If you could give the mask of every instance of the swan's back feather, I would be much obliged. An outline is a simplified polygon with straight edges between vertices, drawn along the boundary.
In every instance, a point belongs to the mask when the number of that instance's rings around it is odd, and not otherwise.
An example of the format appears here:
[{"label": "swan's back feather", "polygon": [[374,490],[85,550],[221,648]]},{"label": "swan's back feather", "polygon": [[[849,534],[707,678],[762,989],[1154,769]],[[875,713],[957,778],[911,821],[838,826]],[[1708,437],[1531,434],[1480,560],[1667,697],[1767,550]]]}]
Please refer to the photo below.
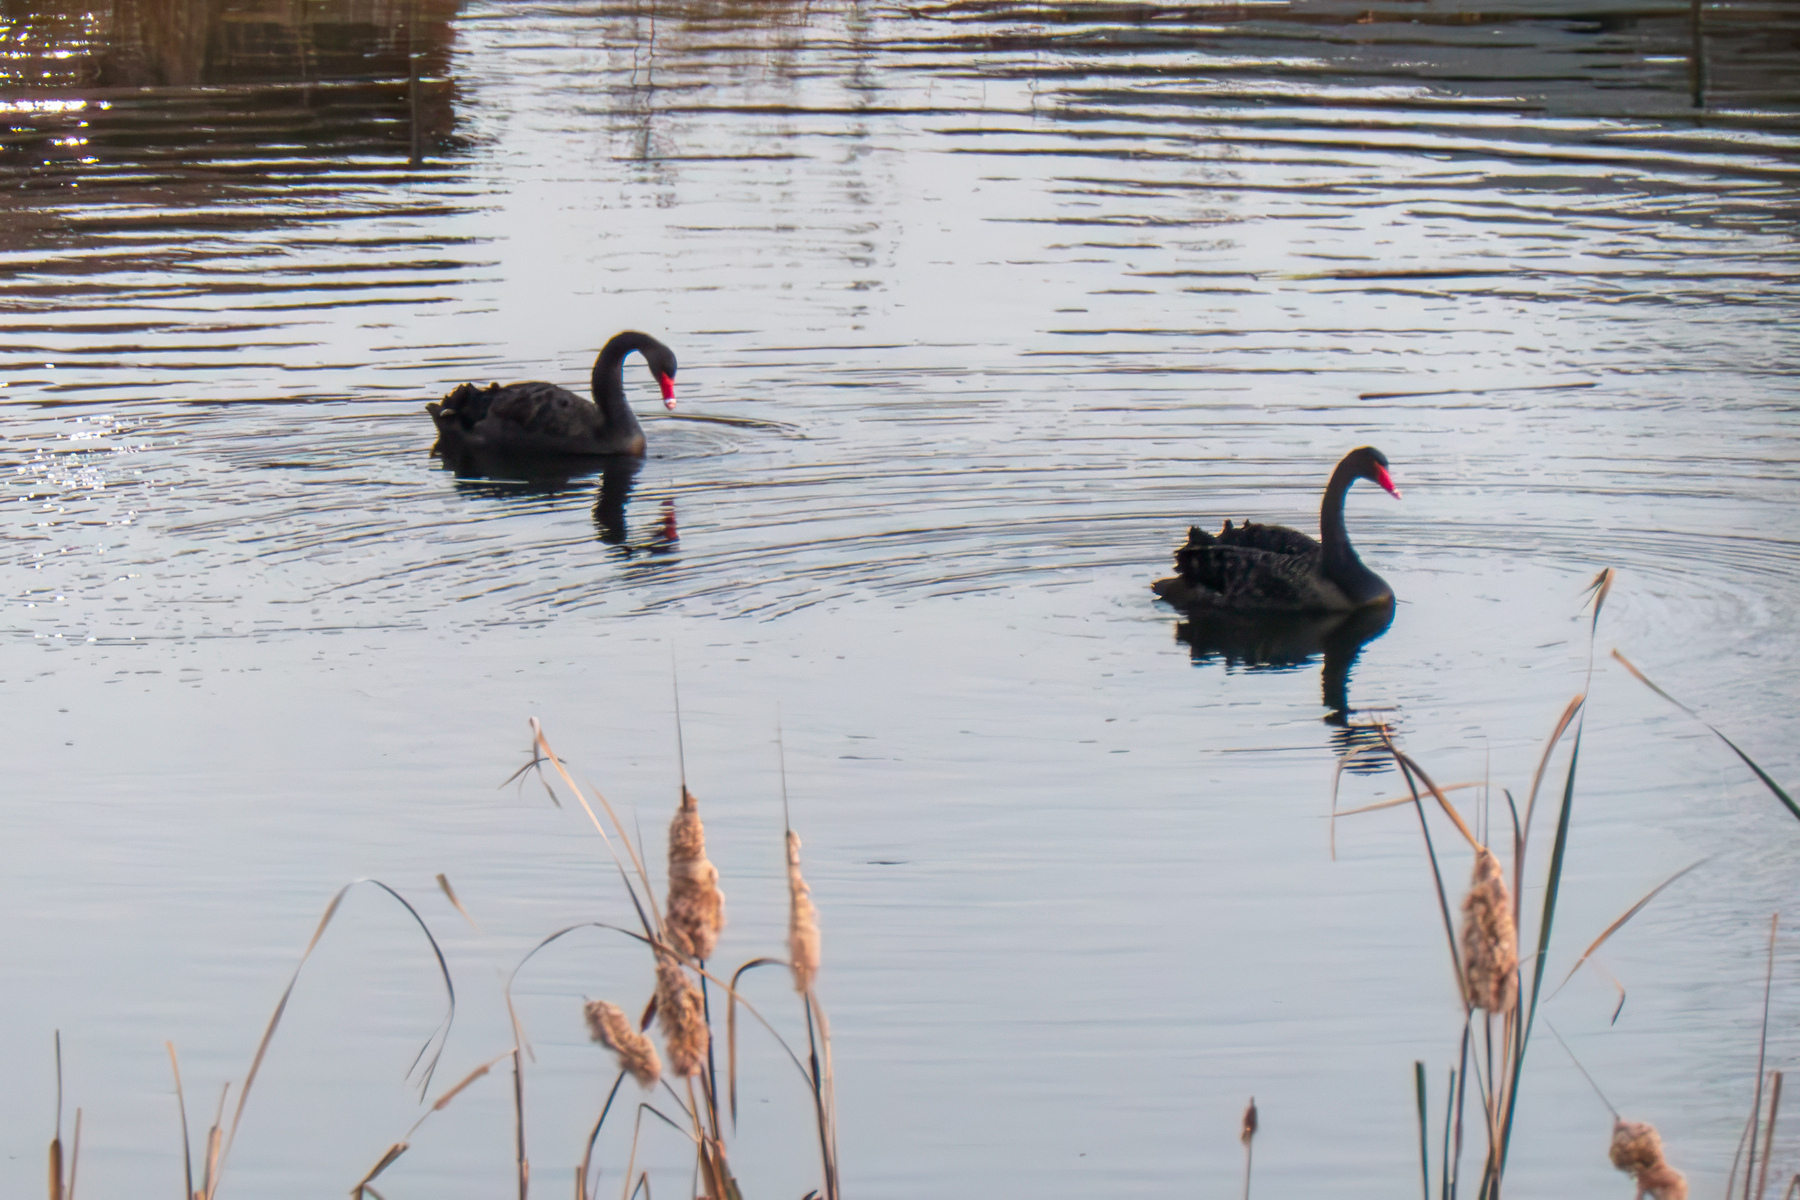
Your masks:
[{"label": "swan's back feather", "polygon": [[1290,611],[1346,610],[1355,606],[1323,572],[1321,545],[1306,535],[1284,526],[1249,523],[1235,529],[1229,520],[1217,536],[1193,526],[1187,543],[1175,551],[1176,576],[1155,583],[1157,595],[1180,605]]},{"label": "swan's back feather", "polygon": [[523,453],[642,453],[642,434],[635,430],[611,431],[600,409],[590,401],[556,385],[537,381],[506,385],[460,385],[438,402],[426,405],[442,437],[476,447]]}]

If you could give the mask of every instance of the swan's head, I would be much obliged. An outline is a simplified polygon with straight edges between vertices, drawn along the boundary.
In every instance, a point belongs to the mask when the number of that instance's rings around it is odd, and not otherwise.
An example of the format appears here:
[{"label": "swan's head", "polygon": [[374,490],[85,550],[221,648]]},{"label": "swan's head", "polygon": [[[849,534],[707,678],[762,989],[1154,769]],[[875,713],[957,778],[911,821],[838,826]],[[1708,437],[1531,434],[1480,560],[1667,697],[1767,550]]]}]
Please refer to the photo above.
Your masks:
[{"label": "swan's head", "polygon": [[674,383],[678,368],[675,354],[660,343],[653,342],[643,348],[644,357],[660,387],[666,410],[673,410],[676,406]]},{"label": "swan's head", "polygon": [[1376,483],[1397,499],[1401,498],[1401,492],[1394,483],[1388,469],[1388,461],[1383,453],[1374,447],[1363,447],[1352,453],[1360,459],[1357,475]]}]

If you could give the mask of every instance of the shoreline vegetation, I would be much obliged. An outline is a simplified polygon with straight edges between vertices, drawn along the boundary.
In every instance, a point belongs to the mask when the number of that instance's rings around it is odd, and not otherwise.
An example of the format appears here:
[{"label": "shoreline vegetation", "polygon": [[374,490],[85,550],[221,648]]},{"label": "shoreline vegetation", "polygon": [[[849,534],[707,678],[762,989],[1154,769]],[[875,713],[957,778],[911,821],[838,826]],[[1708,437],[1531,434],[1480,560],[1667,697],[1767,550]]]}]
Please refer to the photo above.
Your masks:
[{"label": "shoreline vegetation", "polygon": [[[1485,1148],[1473,1195],[1479,1200],[1501,1200],[1526,1057],[1541,1005],[1569,982],[1603,945],[1657,896],[1706,861],[1692,863],[1659,883],[1598,935],[1545,997],[1548,961],[1577,795],[1577,774],[1600,616],[1617,576],[1607,567],[1591,582],[1587,681],[1558,717],[1534,772],[1521,810],[1509,789],[1501,789],[1508,826],[1500,831],[1501,848],[1510,852],[1510,887],[1488,823],[1490,780],[1440,785],[1396,743],[1394,730],[1379,721],[1373,726],[1380,741],[1340,757],[1331,800],[1334,857],[1337,819],[1407,805],[1417,816],[1463,1011],[1456,1063],[1449,1071],[1437,1149],[1436,1197],[1453,1200],[1463,1191],[1462,1160],[1471,1122],[1477,1123]],[[1608,1157],[1651,1200],[1688,1200],[1686,1177],[1667,1162],[1655,1127],[1623,1118],[1564,1043],[1564,1048],[1615,1119]],[[1764,1200],[1782,1073],[1768,1077],[1769,1104],[1763,1115],[1769,994],[1765,990],[1762,1038],[1753,1106],[1726,1191],[1732,1200],[1739,1162],[1745,1167],[1742,1200]],[[1568,749],[1552,844],[1542,880],[1543,903],[1529,953],[1520,954],[1527,857],[1541,790],[1560,746],[1567,740]],[[1391,761],[1406,785],[1408,794],[1351,809],[1338,809],[1338,790],[1345,772],[1370,759]],[[1457,926],[1431,817],[1434,811],[1469,848],[1475,860]],[[1616,648],[1610,655],[1641,683],[1707,726],[1798,820],[1800,809],[1790,794],[1728,737],[1653,682]],[[1413,1064],[1423,1200],[1434,1197],[1432,1109],[1423,1060]],[[1449,799],[1448,792],[1479,788],[1482,796],[1471,822]],[[1772,983],[1778,914],[1770,919],[1768,979]],[[1784,1195],[1800,1191],[1799,1173]],[[1759,1132],[1762,1137],[1760,1175],[1757,1170]]]},{"label": "shoreline vegetation", "polygon": [[[783,832],[789,912],[785,957],[756,956],[725,974],[710,966],[725,919],[718,870],[708,857],[699,803],[682,778],[669,833],[666,896],[660,906],[642,848],[600,790],[578,784],[533,717],[531,759],[506,782],[534,773],[558,807],[571,797],[602,838],[634,912],[635,926],[587,920],[542,937],[514,966],[503,989],[514,1042],[444,1090],[348,1191],[355,1200],[384,1200],[375,1182],[404,1155],[424,1122],[501,1064],[511,1061],[516,1183],[520,1200],[530,1195],[531,1171],[525,1138],[525,1038],[511,995],[519,971],[539,952],[577,930],[599,930],[639,944],[653,959],[655,986],[637,1018],[607,997],[585,1001],[582,1015],[592,1040],[612,1052],[618,1070],[583,1146],[574,1182],[575,1200],[594,1200],[600,1181],[595,1146],[628,1078],[639,1090],[623,1172],[623,1200],[651,1196],[650,1173],[637,1165],[646,1117],[688,1139],[693,1153],[690,1194],[698,1200],[743,1200],[727,1154],[737,1119],[739,1010],[774,1037],[807,1090],[816,1136],[820,1183],[800,1200],[841,1200],[830,1024],[814,987],[822,958],[818,914],[802,872],[801,841],[788,823],[783,769]],[[1370,726],[1378,739],[1340,756],[1331,799],[1332,854],[1338,820],[1406,805],[1416,814],[1461,1002],[1462,1024],[1436,1130],[1425,1062],[1414,1063],[1420,1181],[1424,1199],[1453,1200],[1472,1182],[1474,1200],[1501,1200],[1526,1058],[1542,1004],[1553,998],[1618,931],[1668,888],[1707,861],[1694,862],[1660,882],[1600,933],[1545,995],[1552,938],[1576,804],[1578,767],[1600,617],[1616,577],[1609,567],[1590,584],[1588,681],[1556,719],[1521,805],[1503,788],[1504,823],[1493,836],[1487,779],[1440,785],[1379,720]],[[425,1099],[455,1016],[456,992],[444,954],[420,913],[403,895],[376,879],[347,883],[330,900],[262,1035],[233,1106],[228,1082],[196,1154],[175,1047],[166,1043],[178,1101],[186,1196],[214,1200],[249,1096],[303,969],[350,889],[371,884],[403,906],[432,948],[445,992],[446,1012],[416,1054],[410,1075]],[[1779,914],[1770,919],[1761,1037],[1752,1106],[1727,1181],[1726,1200],[1767,1200],[1784,1072],[1767,1068],[1767,1037]],[[1547,1027],[1614,1118],[1608,1158],[1636,1187],[1639,1200],[1688,1200],[1688,1181],[1668,1160],[1654,1125],[1624,1118],[1546,1018]],[[739,988],[747,974],[765,967],[787,968],[805,1019],[806,1045],[790,1045]],[[60,1030],[56,1036],[56,1128],[49,1154],[50,1200],[75,1200],[82,1127],[79,1107],[65,1155]],[[1344,775],[1373,758],[1395,767],[1407,794],[1344,810],[1337,805]],[[1706,726],[1797,820],[1800,804],[1729,737],[1661,688],[1616,648],[1610,655],[1644,685]],[[1525,913],[1526,865],[1540,796],[1554,804],[1554,833],[1543,875],[1541,912]],[[1473,856],[1470,883],[1454,913],[1440,842],[1446,834],[1464,841]],[[1251,1196],[1251,1152],[1260,1117],[1253,1097],[1241,1120],[1244,1197]],[[1480,1176],[1464,1180],[1465,1143],[1482,1139]],[[1543,787],[1566,741],[1560,799]],[[1449,794],[1482,789],[1469,816],[1450,801]],[[1773,1181],[1783,1200],[1800,1196],[1800,1172],[1784,1186],[1780,1173]],[[445,875],[436,882],[457,911],[474,924]],[[1530,945],[1520,947],[1529,916],[1537,918]]]},{"label": "shoreline vegetation", "polygon": [[[375,1181],[404,1156],[423,1123],[498,1066],[511,1061],[517,1194],[523,1200],[530,1194],[531,1170],[525,1139],[525,1038],[510,992],[519,972],[537,953],[576,930],[596,929],[627,938],[652,954],[656,987],[636,1020],[604,998],[586,1001],[582,1014],[592,1040],[614,1053],[618,1071],[584,1145],[574,1184],[575,1200],[596,1197],[600,1164],[594,1161],[594,1147],[628,1076],[642,1093],[634,1105],[623,1197],[651,1196],[649,1171],[636,1166],[646,1116],[688,1138],[693,1150],[695,1194],[713,1200],[743,1200],[728,1163],[727,1141],[737,1118],[739,1009],[774,1038],[807,1088],[817,1135],[820,1181],[807,1200],[839,1200],[836,1113],[829,1021],[815,989],[823,950],[816,906],[803,876],[800,838],[786,823],[784,781],[784,837],[789,906],[786,957],[754,957],[725,976],[708,966],[725,920],[718,871],[707,857],[699,803],[684,781],[670,829],[666,897],[659,906],[642,850],[601,792],[577,784],[533,718],[531,760],[512,777],[535,771],[559,808],[558,782],[600,833],[636,915],[636,928],[597,920],[563,927],[537,942],[511,970],[503,990],[514,1042],[437,1095],[419,1118],[348,1190],[354,1200],[383,1200]],[[330,900],[267,1024],[234,1102],[227,1082],[197,1154],[193,1145],[176,1047],[166,1042],[178,1103],[186,1197],[215,1200],[254,1084],[304,968],[349,891],[364,883],[379,889],[404,907],[431,947],[444,988],[447,1011],[416,1054],[410,1073],[423,1100],[429,1093],[456,1012],[455,986],[439,943],[410,901],[380,880],[364,879],[344,885]],[[792,1047],[738,986],[747,974],[761,967],[786,967],[805,1017],[806,1045]],[[49,1155],[50,1200],[75,1200],[82,1121],[79,1108],[65,1161],[60,1030],[57,1034],[57,1124]],[[474,923],[445,876],[436,883],[464,918]],[[648,1034],[653,1022],[662,1036],[663,1053]],[[722,1052],[718,1030],[722,1005],[724,1032]]]}]

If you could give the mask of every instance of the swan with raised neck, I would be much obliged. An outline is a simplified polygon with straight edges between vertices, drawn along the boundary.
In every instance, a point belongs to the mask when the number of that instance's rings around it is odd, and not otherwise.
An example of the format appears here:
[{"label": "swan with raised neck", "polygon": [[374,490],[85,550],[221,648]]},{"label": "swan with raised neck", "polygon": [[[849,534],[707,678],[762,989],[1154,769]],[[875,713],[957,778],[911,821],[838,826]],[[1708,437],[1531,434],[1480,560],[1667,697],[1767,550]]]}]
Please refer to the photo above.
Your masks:
[{"label": "swan with raised neck", "polygon": [[1158,596],[1182,607],[1298,612],[1343,611],[1394,602],[1392,587],[1359,560],[1344,523],[1344,497],[1356,479],[1369,479],[1399,499],[1385,454],[1367,445],[1349,452],[1335,467],[1321,503],[1319,542],[1291,528],[1247,522],[1237,528],[1228,520],[1217,535],[1192,526],[1187,542],[1175,552],[1177,574],[1152,585]]}]

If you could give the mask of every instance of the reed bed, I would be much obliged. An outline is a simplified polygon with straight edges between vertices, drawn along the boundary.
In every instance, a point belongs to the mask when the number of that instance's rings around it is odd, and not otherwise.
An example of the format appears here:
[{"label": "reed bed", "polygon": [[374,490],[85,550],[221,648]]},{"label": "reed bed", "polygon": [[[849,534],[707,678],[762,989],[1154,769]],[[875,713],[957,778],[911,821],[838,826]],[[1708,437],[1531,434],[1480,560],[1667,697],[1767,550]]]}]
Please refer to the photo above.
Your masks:
[{"label": "reed bed", "polygon": [[[1438,785],[1422,765],[1397,744],[1395,731],[1383,724],[1373,725],[1376,741],[1341,758],[1332,798],[1335,848],[1335,819],[1397,806],[1411,807],[1417,817],[1438,901],[1450,963],[1458,984],[1463,1019],[1456,1060],[1447,1081],[1437,1172],[1432,1169],[1431,1109],[1424,1063],[1414,1063],[1422,1195],[1452,1200],[1466,1190],[1461,1170],[1466,1135],[1465,1100],[1473,1095],[1484,1149],[1475,1200],[1501,1200],[1526,1059],[1542,1002],[1577,796],[1576,782],[1600,617],[1616,578],[1607,568],[1590,585],[1588,683],[1561,711],[1537,763],[1521,810],[1510,791],[1503,791],[1510,828],[1501,831],[1498,849],[1511,860],[1509,873],[1491,837],[1484,840],[1449,800],[1448,792],[1485,785],[1484,781]],[[1665,1156],[1656,1128],[1621,1116],[1594,1084],[1615,1121],[1608,1157],[1636,1183],[1640,1200],[1687,1200],[1687,1181]],[[1727,1185],[1727,1200],[1764,1200],[1780,1088],[1780,1072],[1769,1078],[1770,1103],[1764,1108],[1764,1064],[1759,1059],[1755,1101],[1737,1155],[1744,1168],[1742,1197],[1736,1195],[1737,1164]],[[1527,953],[1520,955],[1520,935],[1531,924],[1521,902],[1539,798],[1560,745],[1568,746],[1543,880],[1543,898]],[[1407,795],[1353,809],[1339,810],[1337,792],[1345,773],[1372,758],[1390,761],[1405,784]],[[1469,848],[1475,860],[1457,926],[1431,819],[1434,811]],[[1789,813],[1800,819],[1800,804],[1728,737],[1664,690],[1615,649],[1611,655],[1639,681],[1701,722],[1741,760]],[[1657,885],[1598,935],[1549,994],[1553,995],[1617,932],[1669,886],[1702,864],[1693,863]],[[1787,1193],[1800,1193],[1800,1176],[1796,1176]],[[1765,993],[1764,1040],[1766,1045],[1768,999]],[[1771,981],[1774,947],[1773,926],[1770,938]]]},{"label": "reed bed", "polygon": [[[531,1173],[525,1138],[525,1040],[510,993],[521,968],[542,950],[578,929],[597,929],[628,939],[651,956],[656,984],[638,1020],[607,999],[587,1000],[581,1013],[592,1039],[613,1054],[618,1073],[585,1140],[572,1188],[576,1200],[597,1195],[596,1144],[628,1077],[639,1088],[627,1158],[619,1174],[624,1200],[652,1194],[649,1172],[636,1166],[646,1116],[686,1137],[694,1155],[688,1194],[699,1200],[743,1200],[730,1166],[727,1139],[736,1122],[738,1010],[768,1031],[795,1069],[810,1101],[820,1163],[819,1185],[802,1200],[839,1200],[835,1102],[828,1023],[815,986],[822,959],[818,914],[802,872],[799,837],[783,828],[789,901],[788,958],[754,957],[724,977],[708,967],[726,918],[718,870],[708,858],[699,802],[683,780],[670,829],[666,897],[659,906],[640,846],[601,792],[578,785],[533,718],[531,760],[518,774],[537,770],[555,799],[559,782],[602,836],[637,918],[635,926],[595,921],[565,927],[538,941],[514,967],[504,989],[514,1042],[444,1090],[348,1191],[355,1200],[383,1200],[375,1182],[406,1154],[423,1123],[503,1062],[511,1064],[516,1188],[521,1200],[530,1194]],[[226,1082],[197,1154],[191,1137],[179,1060],[173,1043],[167,1045],[179,1108],[185,1198],[215,1200],[252,1090],[304,969],[352,888],[369,885],[400,904],[418,927],[435,960],[446,996],[446,1012],[415,1057],[411,1073],[423,1102],[430,1090],[457,1009],[454,983],[438,941],[412,904],[387,884],[369,878],[346,884],[329,902],[262,1034],[233,1106],[231,1084]],[[789,1044],[738,986],[746,974],[769,965],[788,969],[803,1013],[807,1040],[804,1052]],[[76,1110],[73,1142],[65,1158],[62,1125],[61,1034],[57,1036],[57,1122],[49,1162],[50,1200],[74,1200],[82,1111]],[[724,1005],[724,1080],[721,1088],[715,997]],[[476,923],[442,874],[437,886],[472,926]],[[648,1033],[653,1023],[662,1037],[662,1051]]]}]

